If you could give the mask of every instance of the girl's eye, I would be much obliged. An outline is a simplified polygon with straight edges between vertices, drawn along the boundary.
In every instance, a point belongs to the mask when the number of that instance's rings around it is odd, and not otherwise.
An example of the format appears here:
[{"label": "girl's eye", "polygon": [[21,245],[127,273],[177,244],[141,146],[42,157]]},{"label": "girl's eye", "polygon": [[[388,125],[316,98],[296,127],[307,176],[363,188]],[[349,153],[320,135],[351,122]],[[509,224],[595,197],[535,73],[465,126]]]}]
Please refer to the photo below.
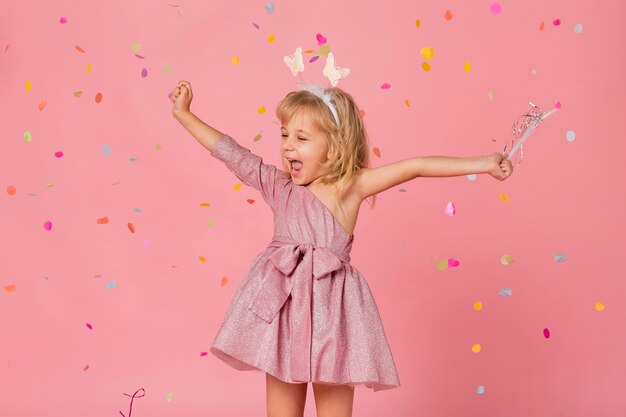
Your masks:
[{"label": "girl's eye", "polygon": [[305,141],[308,139],[300,137],[297,139]]}]

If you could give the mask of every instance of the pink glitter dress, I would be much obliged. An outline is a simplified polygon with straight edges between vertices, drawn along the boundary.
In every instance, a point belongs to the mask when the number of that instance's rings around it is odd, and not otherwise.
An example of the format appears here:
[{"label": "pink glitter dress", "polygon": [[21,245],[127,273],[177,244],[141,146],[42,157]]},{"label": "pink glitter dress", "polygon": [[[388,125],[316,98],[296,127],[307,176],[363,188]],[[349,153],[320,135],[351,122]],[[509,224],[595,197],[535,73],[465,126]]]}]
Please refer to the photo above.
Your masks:
[{"label": "pink glitter dress", "polygon": [[349,263],[353,237],[339,224],[330,211],[307,187],[294,184],[291,179],[279,175],[275,166],[263,163],[261,158],[240,145],[229,136],[223,135],[212,148],[211,154],[223,162],[242,182],[259,190],[274,212],[274,235],[270,244],[257,256],[241,281],[211,348],[213,354],[234,368],[241,370],[261,370],[289,383],[317,382],[331,384],[363,385],[375,391],[399,387],[399,379],[375,301],[363,275]]}]

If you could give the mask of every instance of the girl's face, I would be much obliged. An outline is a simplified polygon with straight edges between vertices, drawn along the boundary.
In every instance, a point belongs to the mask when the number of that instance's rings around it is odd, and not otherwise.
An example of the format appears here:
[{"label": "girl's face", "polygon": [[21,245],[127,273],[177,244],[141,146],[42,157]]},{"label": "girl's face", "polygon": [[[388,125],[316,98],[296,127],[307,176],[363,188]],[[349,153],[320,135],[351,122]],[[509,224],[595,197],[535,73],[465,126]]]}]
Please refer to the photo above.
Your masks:
[{"label": "girl's face", "polygon": [[281,152],[284,170],[291,175],[293,182],[299,185],[306,185],[314,181],[324,174],[321,164],[328,159],[328,147],[324,133],[320,130],[308,115],[302,111],[298,111],[287,124],[281,127]]}]

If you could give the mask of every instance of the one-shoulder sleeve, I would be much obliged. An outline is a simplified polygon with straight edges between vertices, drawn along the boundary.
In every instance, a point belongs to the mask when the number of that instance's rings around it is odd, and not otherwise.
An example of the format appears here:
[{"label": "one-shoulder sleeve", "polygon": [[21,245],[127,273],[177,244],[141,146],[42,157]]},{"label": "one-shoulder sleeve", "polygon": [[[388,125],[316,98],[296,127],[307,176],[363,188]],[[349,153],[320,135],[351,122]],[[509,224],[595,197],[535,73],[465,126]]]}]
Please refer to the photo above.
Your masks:
[{"label": "one-shoulder sleeve", "polygon": [[274,209],[282,183],[275,166],[263,163],[262,158],[241,145],[228,135],[224,135],[210,148],[210,153],[216,158],[224,163],[228,169],[236,175],[243,183],[260,191],[264,200]]}]

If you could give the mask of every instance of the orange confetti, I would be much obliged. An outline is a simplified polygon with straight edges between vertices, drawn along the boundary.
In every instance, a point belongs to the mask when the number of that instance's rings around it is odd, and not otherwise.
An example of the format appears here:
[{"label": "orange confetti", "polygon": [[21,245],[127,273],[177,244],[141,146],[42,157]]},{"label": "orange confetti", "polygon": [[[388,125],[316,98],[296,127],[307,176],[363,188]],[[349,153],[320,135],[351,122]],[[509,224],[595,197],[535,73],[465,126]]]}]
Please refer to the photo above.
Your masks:
[{"label": "orange confetti", "polygon": [[130,232],[134,234],[135,233],[135,229],[133,224],[132,223],[128,223],[128,227],[130,231]]},{"label": "orange confetti", "polygon": [[210,205],[210,203],[204,202],[200,204],[200,206],[204,206],[209,207]]},{"label": "orange confetti", "polygon": [[411,107],[411,104],[409,99],[405,99],[405,103],[406,107]]},{"label": "orange confetti", "polygon": [[424,62],[423,64],[422,62],[422,69],[426,72],[430,71],[431,70],[431,66],[428,62]]},{"label": "orange confetti", "polygon": [[14,285],[3,286],[4,291],[8,293],[12,293],[15,292],[16,288],[16,286]]},{"label": "orange confetti", "polygon": [[448,21],[451,21],[453,19],[454,15],[452,11],[450,10],[446,10],[444,14],[444,19]]},{"label": "orange confetti", "polygon": [[503,201],[508,203],[510,201],[507,196],[503,194],[499,194],[500,199]]},{"label": "orange confetti", "polygon": [[253,199],[247,199],[247,202],[250,204],[252,204],[256,201]]},{"label": "orange confetti", "polygon": [[11,196],[16,194],[16,187],[12,185],[8,185],[7,188],[7,194]]},{"label": "orange confetti", "polygon": [[234,191],[239,191],[241,189],[242,185],[243,184],[239,183],[237,184],[233,187]]},{"label": "orange confetti", "polygon": [[200,261],[201,262],[205,263],[206,262],[206,258],[202,256],[198,256],[198,257]]},{"label": "orange confetti", "polygon": [[228,278],[224,276],[224,277],[221,278],[221,281],[220,286],[223,287],[228,283]]},{"label": "orange confetti", "polygon": [[85,365],[85,368],[84,366],[83,371],[87,371],[90,367],[89,365]]},{"label": "orange confetti", "polygon": [[42,110],[46,107],[47,103],[47,100],[42,100],[38,105],[38,109],[41,111]]},{"label": "orange confetti", "polygon": [[309,54],[314,52],[314,50],[305,50],[304,53]]},{"label": "orange confetti", "polygon": [[97,220],[97,224],[108,224],[109,220],[108,217],[104,217],[102,218],[98,218]]},{"label": "orange confetti", "polygon": [[103,93],[97,93],[95,97],[95,101],[96,103],[100,103],[101,102],[103,97],[102,94]]},{"label": "orange confetti", "polygon": [[379,148],[375,147],[373,149],[374,156],[375,154],[377,157],[381,157],[381,154]]},{"label": "orange confetti", "polygon": [[544,22],[541,22],[540,26],[539,24],[539,30],[542,31],[544,30],[544,26],[545,28]]},{"label": "orange confetti", "polygon": [[78,45],[76,45],[74,46],[77,51],[83,53],[87,52],[86,51]]}]

